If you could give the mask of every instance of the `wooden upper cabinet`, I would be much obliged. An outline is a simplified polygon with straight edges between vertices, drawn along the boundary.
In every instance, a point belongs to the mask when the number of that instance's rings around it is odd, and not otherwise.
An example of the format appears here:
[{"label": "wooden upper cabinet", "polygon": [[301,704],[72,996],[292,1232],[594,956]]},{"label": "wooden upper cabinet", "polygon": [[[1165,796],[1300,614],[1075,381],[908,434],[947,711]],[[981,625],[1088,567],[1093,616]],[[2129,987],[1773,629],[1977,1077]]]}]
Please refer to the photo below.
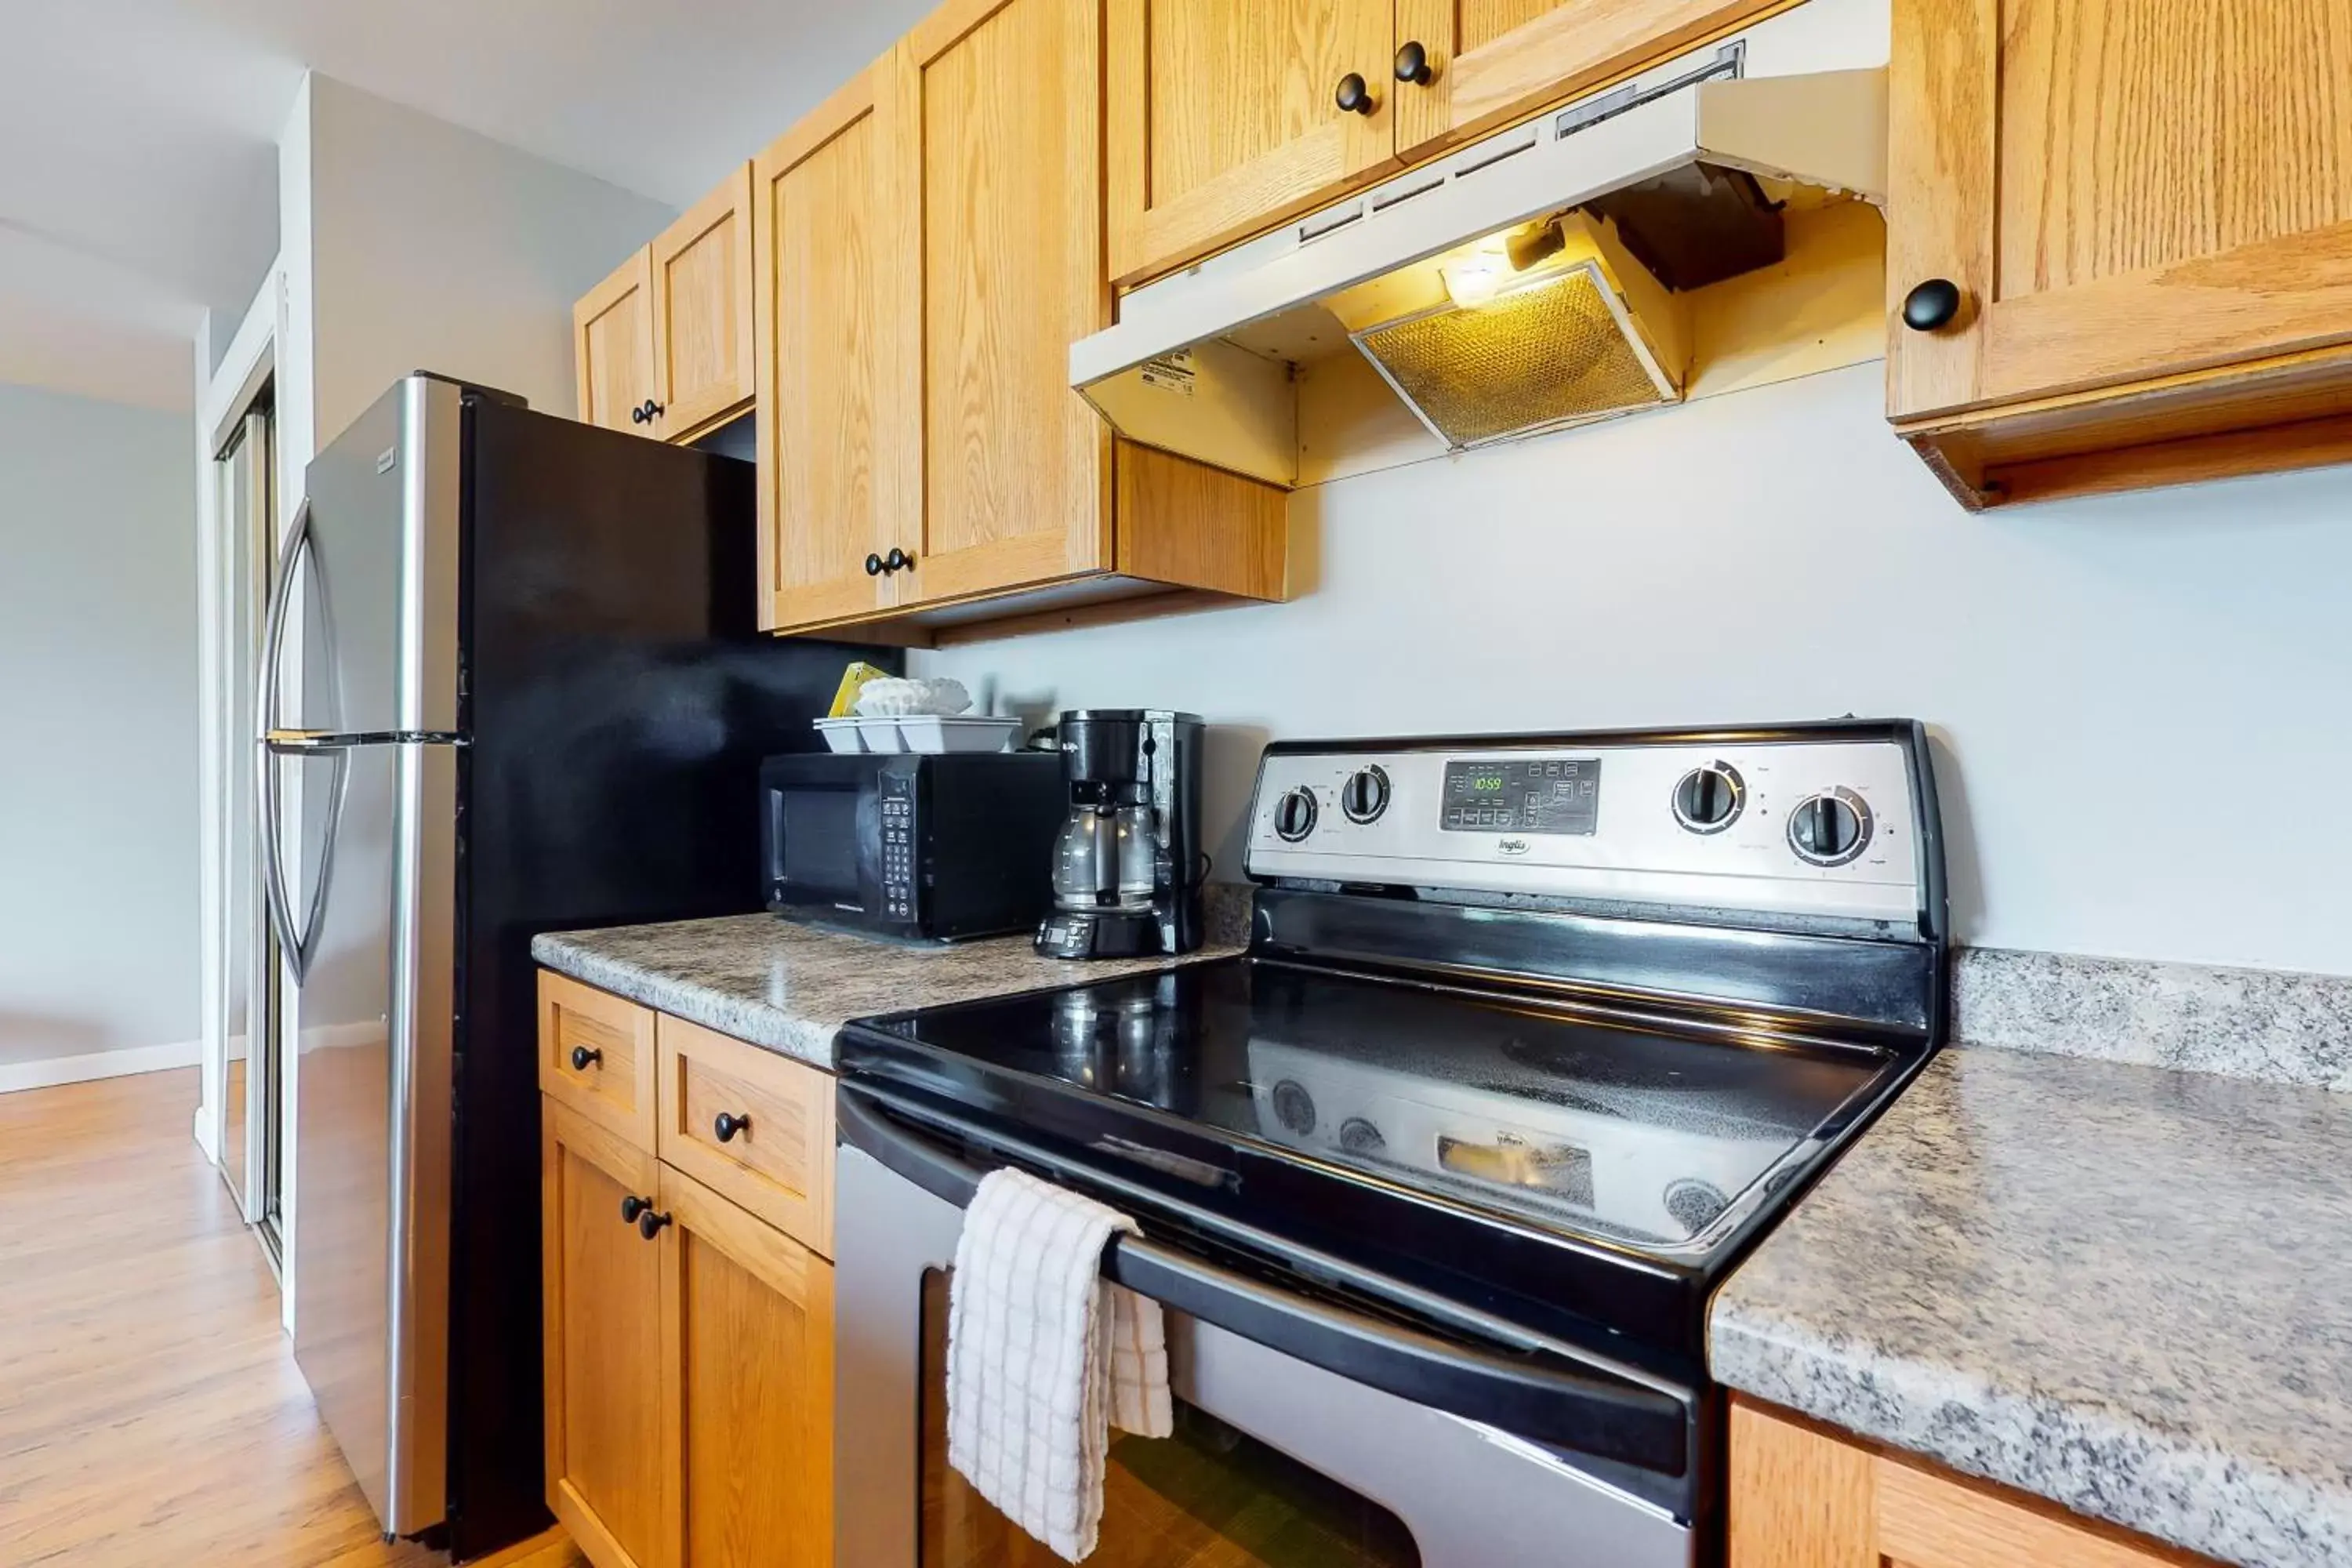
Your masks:
[{"label": "wooden upper cabinet", "polygon": [[[1105,0],[1109,272],[1121,284],[1160,271],[1252,233],[1385,173],[1395,165],[1392,57],[1396,47],[1391,0]],[[1339,84],[1351,74],[1362,78],[1370,112],[1349,112],[1339,107]]]},{"label": "wooden upper cabinet", "polygon": [[[1447,144],[1468,140],[1731,28],[1764,12],[1779,8],[1788,0],[1395,0],[1396,53],[1382,72],[1395,75],[1395,138],[1398,153],[1408,160],[1442,152]],[[1421,71],[1410,80],[1405,74],[1416,64]]]},{"label": "wooden upper cabinet", "polygon": [[917,559],[913,569],[894,574],[901,601],[956,598],[1043,582],[1109,565],[1108,429],[1068,384],[1068,344],[1108,323],[1109,295],[1101,263],[1098,6],[1065,0],[969,0],[949,5],[918,26],[889,58],[884,148],[896,234],[887,250],[895,265],[887,314],[900,329],[894,392],[892,543]]},{"label": "wooden upper cabinet", "polygon": [[[2267,0],[2256,5],[2137,0],[1908,0],[1894,8],[1890,71],[1889,410],[1964,498],[1981,501],[2342,459],[2352,448],[2352,0]],[[1931,292],[1913,301],[1918,325],[1906,323],[1906,299],[1935,279],[1955,286],[1958,306],[1947,316]]]},{"label": "wooden upper cabinet", "polygon": [[663,1532],[676,1568],[830,1568],[833,1562],[833,1270],[820,1257],[667,1165],[661,1169],[661,1304],[664,1471],[676,1479]]},{"label": "wooden upper cabinet", "polygon": [[749,404],[754,395],[752,310],[751,166],[745,164],[653,241],[648,250],[656,432],[667,439],[689,439]]},{"label": "wooden upper cabinet", "polygon": [[785,628],[866,614],[896,604],[898,577],[866,572],[867,556],[888,550],[884,524],[883,398],[894,345],[881,292],[884,247],[893,240],[883,207],[876,112],[877,70],[855,79],[757,159],[751,171],[758,460],[760,467],[760,624],[767,629]]},{"label": "wooden upper cabinet", "polygon": [[658,1196],[657,1163],[652,1154],[543,1095],[541,1125],[545,1457],[549,1507],[598,1568],[667,1568],[662,1536],[674,1502],[663,1459],[662,1256],[624,1213],[624,1201]]},{"label": "wooden upper cabinet", "polygon": [[577,418],[586,423],[644,435],[656,434],[645,420],[632,420],[631,416],[654,398],[653,316],[648,254],[641,249],[574,306],[574,346]]}]

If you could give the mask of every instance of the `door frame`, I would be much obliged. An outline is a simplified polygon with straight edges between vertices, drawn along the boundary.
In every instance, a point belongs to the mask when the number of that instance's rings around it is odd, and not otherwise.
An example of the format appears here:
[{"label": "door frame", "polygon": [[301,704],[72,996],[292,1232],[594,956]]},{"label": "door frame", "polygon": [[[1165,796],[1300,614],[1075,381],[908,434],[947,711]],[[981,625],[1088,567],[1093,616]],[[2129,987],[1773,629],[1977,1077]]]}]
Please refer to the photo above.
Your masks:
[{"label": "door frame", "polygon": [[[208,1161],[222,1167],[227,1119],[226,1094],[229,1047],[221,1022],[228,984],[227,844],[222,827],[228,803],[229,746],[249,743],[250,738],[227,734],[221,685],[235,651],[229,647],[236,564],[227,558],[233,541],[223,510],[217,459],[258,400],[277,382],[278,344],[286,339],[286,281],[282,259],[274,259],[216,365],[199,385],[195,409],[198,584],[196,651],[199,677],[199,1100],[194,1115],[193,1136]],[[273,442],[273,554],[289,519],[300,479],[281,434]],[[236,1194],[241,1213],[251,1214],[259,1165],[248,1150],[247,1192]],[[281,1074],[280,1126],[286,1125],[289,1098]],[[276,1248],[261,1248],[275,1271],[282,1262]],[[209,338],[198,338],[198,353],[209,353]],[[278,1041],[281,1061],[290,1042]]]}]

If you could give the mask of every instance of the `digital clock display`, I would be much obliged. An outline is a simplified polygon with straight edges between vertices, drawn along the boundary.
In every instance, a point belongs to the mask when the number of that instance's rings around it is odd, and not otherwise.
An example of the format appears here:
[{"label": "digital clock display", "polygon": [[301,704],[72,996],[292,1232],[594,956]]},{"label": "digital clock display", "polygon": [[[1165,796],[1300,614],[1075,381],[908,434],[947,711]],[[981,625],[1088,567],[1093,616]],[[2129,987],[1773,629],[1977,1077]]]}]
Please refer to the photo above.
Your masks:
[{"label": "digital clock display", "polygon": [[1444,767],[1441,827],[1448,831],[1492,831],[1561,835],[1591,835],[1597,827],[1601,761],[1597,757],[1449,760]]}]

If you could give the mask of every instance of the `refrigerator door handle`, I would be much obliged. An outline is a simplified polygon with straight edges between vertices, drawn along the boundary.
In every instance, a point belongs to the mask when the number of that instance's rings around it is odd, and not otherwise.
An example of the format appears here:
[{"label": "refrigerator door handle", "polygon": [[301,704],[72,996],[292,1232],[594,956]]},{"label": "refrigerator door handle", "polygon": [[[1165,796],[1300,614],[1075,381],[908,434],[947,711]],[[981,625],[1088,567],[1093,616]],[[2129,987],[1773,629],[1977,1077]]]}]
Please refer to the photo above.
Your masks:
[{"label": "refrigerator door handle", "polygon": [[[259,730],[256,742],[258,756],[257,802],[261,874],[271,926],[298,983],[305,976],[310,957],[309,940],[323,899],[325,864],[303,928],[297,930],[285,881],[281,842],[281,802],[276,751],[268,741],[278,716],[284,631],[296,575],[308,543],[312,511],[307,499],[299,507],[289,535],[280,552],[266,619],[257,709]],[[342,768],[339,761],[334,794],[340,797]],[[331,855],[332,831],[326,854]]]},{"label": "refrigerator door handle", "polygon": [[[260,743],[262,868],[271,921],[298,985],[308,976],[331,884],[348,782],[350,760],[348,747],[337,745],[283,746],[266,739]],[[308,903],[299,926],[294,918],[291,897],[286,886],[278,836],[281,802],[277,768],[279,756],[324,754],[331,758],[331,773],[327,784],[326,820],[319,867]]]}]

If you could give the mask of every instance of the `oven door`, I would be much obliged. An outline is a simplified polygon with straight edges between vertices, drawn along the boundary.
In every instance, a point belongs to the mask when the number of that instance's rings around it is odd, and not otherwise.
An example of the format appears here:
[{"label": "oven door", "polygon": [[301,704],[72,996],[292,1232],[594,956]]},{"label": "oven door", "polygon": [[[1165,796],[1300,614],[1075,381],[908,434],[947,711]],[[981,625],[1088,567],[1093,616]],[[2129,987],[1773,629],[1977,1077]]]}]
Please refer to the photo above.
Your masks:
[{"label": "oven door", "polygon": [[878,867],[881,824],[876,769],[858,759],[824,756],[773,758],[762,770],[764,806],[761,826],[767,906],[772,912],[847,924],[878,923],[884,919]]},{"label": "oven door", "polygon": [[[1131,1568],[1215,1562],[1242,1568],[1350,1563],[1382,1568],[1488,1568],[1498,1563],[1687,1568],[1696,1553],[1692,1529],[1672,1510],[1601,1479],[1611,1467],[1519,1434],[1527,1426],[1584,1425],[1639,1454],[1687,1446],[1690,1396],[1599,1375],[1582,1379],[1279,1290],[1171,1248],[1130,1239],[1115,1244],[1108,1272],[1165,1306],[1177,1429],[1167,1440],[1112,1434],[1098,1562]],[[864,1568],[1043,1568],[1059,1560],[1001,1515],[946,1465],[944,1399],[948,1289],[964,1199],[982,1173],[955,1150],[845,1084],[840,1092],[836,1208],[836,1563]],[[1468,1417],[1446,1405],[1526,1417],[1507,1426]]]}]

